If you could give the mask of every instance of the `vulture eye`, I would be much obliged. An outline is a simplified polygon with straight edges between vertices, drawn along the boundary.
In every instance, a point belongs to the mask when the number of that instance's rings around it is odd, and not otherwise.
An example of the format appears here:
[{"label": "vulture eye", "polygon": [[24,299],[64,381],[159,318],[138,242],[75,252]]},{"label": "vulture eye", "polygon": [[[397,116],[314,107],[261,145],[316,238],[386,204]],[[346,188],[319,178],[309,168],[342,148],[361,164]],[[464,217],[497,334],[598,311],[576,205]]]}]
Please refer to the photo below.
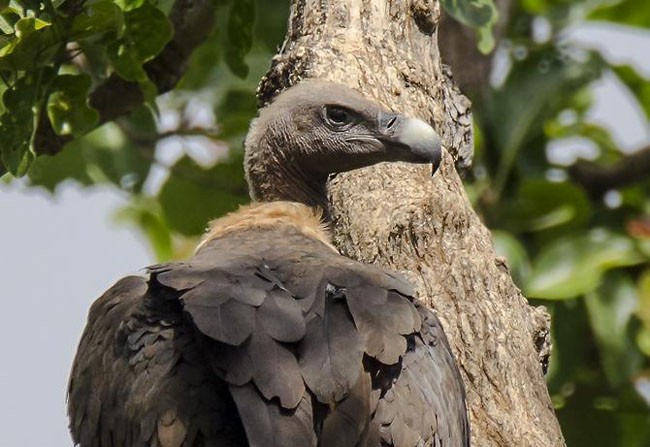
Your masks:
[{"label": "vulture eye", "polygon": [[353,124],[355,120],[353,115],[347,110],[343,108],[335,106],[325,106],[323,110],[323,114],[325,121],[328,125],[328,126],[334,130],[342,131],[348,128]]}]

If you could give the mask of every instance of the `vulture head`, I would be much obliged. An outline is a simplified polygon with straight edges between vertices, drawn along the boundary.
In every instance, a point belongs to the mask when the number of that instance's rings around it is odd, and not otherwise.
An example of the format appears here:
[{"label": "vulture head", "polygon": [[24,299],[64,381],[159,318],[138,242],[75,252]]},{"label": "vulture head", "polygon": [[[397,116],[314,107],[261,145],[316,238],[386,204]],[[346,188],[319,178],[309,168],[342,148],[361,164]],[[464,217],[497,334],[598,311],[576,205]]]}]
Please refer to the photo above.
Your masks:
[{"label": "vulture head", "polygon": [[253,121],[245,142],[245,167],[252,198],[259,201],[291,200],[327,209],[327,180],[329,175],[389,161],[401,161],[415,163],[433,163],[434,173],[441,160],[441,139],[431,126],[421,120],[404,116],[387,110],[377,103],[366,98],[358,92],[342,85],[323,81],[309,80],[296,85],[279,94],[271,104],[260,110],[259,117]]}]

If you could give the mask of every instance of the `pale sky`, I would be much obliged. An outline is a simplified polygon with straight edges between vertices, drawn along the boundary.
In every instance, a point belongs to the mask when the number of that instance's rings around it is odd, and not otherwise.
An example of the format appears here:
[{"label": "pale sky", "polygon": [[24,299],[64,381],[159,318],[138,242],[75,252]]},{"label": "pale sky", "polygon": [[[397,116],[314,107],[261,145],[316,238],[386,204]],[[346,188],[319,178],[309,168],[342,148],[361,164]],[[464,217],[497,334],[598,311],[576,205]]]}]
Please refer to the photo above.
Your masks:
[{"label": "pale sky", "polygon": [[[0,185],[0,273],[1,301],[6,311],[0,331],[0,438],[3,447],[43,447],[72,445],[67,429],[67,418],[65,412],[65,390],[73,356],[91,303],[118,279],[155,261],[135,231],[113,225],[111,215],[125,200],[115,191],[104,187],[81,191],[73,184],[67,184],[60,188],[55,198],[41,191],[25,189],[16,184],[11,186]],[[593,85],[597,100],[592,115],[594,120],[609,126],[616,141],[628,151],[650,141],[648,122],[621,92],[613,78],[609,77]],[[569,32],[567,37],[591,46],[607,47],[606,54],[617,62],[632,63],[650,78],[650,61],[646,52],[650,45],[650,32],[629,32],[592,25]]]},{"label": "pale sky", "polygon": [[65,390],[73,357],[91,302],[123,275],[135,272],[153,261],[148,249],[132,230],[111,225],[111,213],[123,202],[114,191],[103,189],[80,191],[73,183],[62,187],[54,200],[44,193],[36,191],[22,192],[16,187],[0,193],[0,274],[1,300],[5,310],[0,330],[0,444],[4,447],[43,447],[72,445],[67,429],[65,406]]}]

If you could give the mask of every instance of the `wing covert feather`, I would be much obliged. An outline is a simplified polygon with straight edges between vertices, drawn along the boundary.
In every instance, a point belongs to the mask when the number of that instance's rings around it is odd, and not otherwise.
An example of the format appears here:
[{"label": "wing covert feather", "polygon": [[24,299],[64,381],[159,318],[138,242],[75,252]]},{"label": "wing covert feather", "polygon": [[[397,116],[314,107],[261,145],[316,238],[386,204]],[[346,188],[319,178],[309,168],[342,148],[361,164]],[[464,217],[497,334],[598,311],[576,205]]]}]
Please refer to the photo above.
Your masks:
[{"label": "wing covert feather", "polygon": [[363,348],[362,341],[350,317],[344,302],[332,302],[328,301],[325,305],[325,313],[324,317],[314,314],[307,324],[307,332],[299,347],[300,357],[300,365],[304,381],[320,402],[327,404],[338,402],[347,395],[349,389],[356,383],[361,372],[361,362],[363,355]]},{"label": "wing covert feather", "polygon": [[269,293],[267,297],[258,309],[256,313],[259,322],[266,333],[275,340],[288,343],[297,342],[303,338],[306,332],[306,327],[305,320],[298,302],[287,292],[278,288],[274,288]]},{"label": "wing covert feather", "polygon": [[369,436],[368,432],[371,413],[374,407],[372,400],[371,380],[369,374],[363,372],[349,391],[347,397],[338,404],[324,421],[320,439],[320,447],[350,447],[370,445],[365,442]]},{"label": "wing covert feather", "polygon": [[302,376],[295,355],[284,346],[274,340],[263,331],[257,331],[253,334],[250,344],[250,355],[254,360],[253,369],[254,367],[253,381],[264,397],[269,401],[275,397],[279,398],[281,406],[288,409],[294,409],[301,400],[305,390]]},{"label": "wing covert feather", "polygon": [[190,316],[194,324],[200,332],[217,341],[234,346],[241,345],[252,333],[255,328],[255,312],[253,307],[233,299],[229,299],[221,303],[222,297],[214,295],[215,301],[214,305],[207,299],[202,299],[200,303],[196,303],[191,297],[187,298],[183,294],[184,309]]},{"label": "wing covert feather", "polygon": [[244,425],[250,447],[287,446],[315,447],[318,443],[313,426],[312,406],[309,397],[305,394],[294,410],[285,410],[280,408],[277,403],[265,401],[252,384],[242,386],[231,386],[230,390],[238,409]]}]

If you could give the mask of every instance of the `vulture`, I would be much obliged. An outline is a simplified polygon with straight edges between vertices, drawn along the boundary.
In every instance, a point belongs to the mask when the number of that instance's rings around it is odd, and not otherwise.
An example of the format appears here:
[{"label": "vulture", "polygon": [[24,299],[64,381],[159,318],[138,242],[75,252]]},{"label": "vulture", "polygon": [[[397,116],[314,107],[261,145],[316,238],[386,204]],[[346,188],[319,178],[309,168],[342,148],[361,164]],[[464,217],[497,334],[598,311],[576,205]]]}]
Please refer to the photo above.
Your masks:
[{"label": "vulture", "polygon": [[393,272],[345,258],[332,246],[326,227],[326,186],[328,175],[384,161],[439,164],[441,143],[433,129],[424,122],[389,112],[347,87],[313,80],[287,89],[259,113],[246,140],[246,173],[255,202],[213,222],[190,260],[151,265],[142,276],[125,276],[93,303],[74,361],[68,387],[68,409],[72,439],[80,447],[259,447],[381,447],[468,447],[469,431],[463,382],[437,316],[417,301],[411,284]]}]

